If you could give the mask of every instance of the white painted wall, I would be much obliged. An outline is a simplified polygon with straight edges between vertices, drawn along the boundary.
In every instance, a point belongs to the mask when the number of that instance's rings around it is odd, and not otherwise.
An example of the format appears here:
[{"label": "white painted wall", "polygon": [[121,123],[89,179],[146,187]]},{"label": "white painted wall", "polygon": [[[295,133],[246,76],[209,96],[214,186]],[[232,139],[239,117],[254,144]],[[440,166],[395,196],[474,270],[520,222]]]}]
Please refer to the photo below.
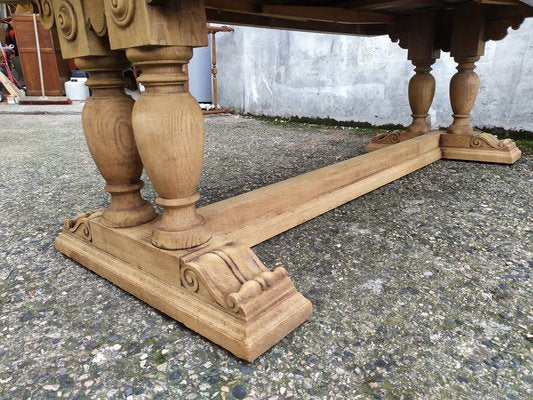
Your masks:
[{"label": "white painted wall", "polygon": [[[240,27],[235,27],[235,33],[222,33],[217,35],[220,104],[246,113],[275,116],[297,116],[331,118],[342,121],[361,121],[379,125],[389,123],[408,125],[411,119],[407,96],[407,86],[414,67],[406,60],[407,52],[385,37],[359,37]],[[481,79],[481,87],[473,114],[473,123],[478,126],[490,126],[533,131],[533,18],[524,22],[518,31],[511,31],[503,41],[487,43],[485,55],[478,63],[477,71]],[[443,53],[434,66],[433,73],[437,81],[436,94],[430,113],[434,127],[448,126],[451,122],[448,88],[450,78],[455,72],[455,64],[448,53]]]}]

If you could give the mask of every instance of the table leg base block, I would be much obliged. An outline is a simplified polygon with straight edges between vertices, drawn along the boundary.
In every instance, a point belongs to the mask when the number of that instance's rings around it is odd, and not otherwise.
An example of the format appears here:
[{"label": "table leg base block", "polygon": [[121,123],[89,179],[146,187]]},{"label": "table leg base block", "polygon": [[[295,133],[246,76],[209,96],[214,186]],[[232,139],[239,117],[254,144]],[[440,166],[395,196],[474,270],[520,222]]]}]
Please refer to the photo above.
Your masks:
[{"label": "table leg base block", "polygon": [[100,212],[89,212],[67,221],[63,232],[57,237],[55,245],[60,252],[205,337],[245,360],[252,361],[308,319],[312,312],[312,305],[294,286],[285,269],[281,267],[269,271],[249,248],[233,243],[220,236],[214,237],[207,243],[194,249],[174,251],[163,250],[151,245],[148,233],[155,222],[136,227],[116,229],[103,225]]},{"label": "table leg base block", "polygon": [[521,151],[511,139],[506,139],[500,140],[494,135],[482,132],[476,132],[473,134],[453,134],[442,132],[440,140],[440,144],[443,159],[449,159],[496,163],[511,164],[515,163],[521,156]]},{"label": "table leg base block", "polygon": [[420,132],[402,131],[397,130],[388,132],[377,135],[372,138],[370,143],[364,148],[367,153],[377,150],[405,141],[424,134],[424,132]]}]

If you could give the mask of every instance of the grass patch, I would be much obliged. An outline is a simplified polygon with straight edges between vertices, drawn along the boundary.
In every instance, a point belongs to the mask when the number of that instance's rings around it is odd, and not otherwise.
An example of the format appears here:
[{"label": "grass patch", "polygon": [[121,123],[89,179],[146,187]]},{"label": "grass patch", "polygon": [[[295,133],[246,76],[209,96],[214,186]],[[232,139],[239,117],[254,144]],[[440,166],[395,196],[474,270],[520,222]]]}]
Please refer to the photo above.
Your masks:
[{"label": "grass patch", "polygon": [[330,118],[323,118],[301,117],[297,116],[285,117],[247,114],[246,116],[252,117],[259,120],[265,121],[270,123],[283,125],[286,124],[297,124],[299,125],[304,124],[323,127],[340,128],[357,128],[363,130],[375,132],[376,131],[383,132],[398,129],[400,130],[405,129],[405,126],[397,124],[374,125],[368,122],[352,121],[341,121]]},{"label": "grass patch", "polygon": [[516,142],[516,143],[524,155],[533,155],[533,139],[531,140],[519,139],[514,141]]},{"label": "grass patch", "polygon": [[[341,121],[330,118],[324,118],[302,117],[296,116],[286,117],[245,114],[245,116],[250,117],[276,125],[285,125],[289,124],[298,125],[309,125],[322,128],[342,129],[349,128],[354,129],[354,133],[371,136],[376,134],[393,130],[406,130],[405,126],[397,124],[374,125],[368,122],[354,121]],[[499,127],[475,127],[476,130],[494,134],[500,139],[510,138],[514,140],[524,154],[533,155],[533,132],[522,130],[510,130]],[[438,128],[445,131],[447,127]]]}]

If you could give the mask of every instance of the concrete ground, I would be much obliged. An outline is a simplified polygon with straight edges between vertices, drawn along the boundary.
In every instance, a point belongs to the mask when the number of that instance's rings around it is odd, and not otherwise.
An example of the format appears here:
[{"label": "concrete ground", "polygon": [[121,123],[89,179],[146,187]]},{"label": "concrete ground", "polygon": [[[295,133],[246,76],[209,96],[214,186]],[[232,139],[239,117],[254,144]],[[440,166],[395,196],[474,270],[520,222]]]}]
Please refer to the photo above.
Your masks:
[{"label": "concrete ground", "polygon": [[[530,399],[533,395],[531,272],[533,264],[533,156],[526,156],[513,166],[447,161],[439,161],[253,248],[268,267],[285,266],[297,286],[315,305],[314,315],[308,321],[252,364],[242,361],[55,251],[52,243],[65,218],[107,205],[103,183],[85,147],[79,115],[1,115],[0,135],[0,399],[92,398],[165,399]],[[363,153],[363,148],[373,131],[268,122],[231,116],[207,118],[206,162],[200,190],[203,205]],[[144,195],[153,201],[156,193],[148,183]]]}]

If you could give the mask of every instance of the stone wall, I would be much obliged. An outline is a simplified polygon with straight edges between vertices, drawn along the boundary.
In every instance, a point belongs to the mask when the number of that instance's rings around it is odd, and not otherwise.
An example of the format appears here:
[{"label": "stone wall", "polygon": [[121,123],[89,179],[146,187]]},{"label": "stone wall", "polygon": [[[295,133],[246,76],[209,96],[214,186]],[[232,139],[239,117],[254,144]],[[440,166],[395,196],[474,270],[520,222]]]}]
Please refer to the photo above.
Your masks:
[{"label": "stone wall", "polygon": [[[328,118],[343,121],[361,121],[378,125],[390,123],[408,125],[410,121],[410,110],[407,97],[407,86],[414,67],[406,60],[407,52],[385,37],[360,37],[265,29],[235,26],[235,33],[222,33],[217,35],[219,78],[219,103],[225,107],[233,107],[241,112],[259,115]],[[503,41],[487,43],[485,55],[478,63],[477,71],[481,78],[480,92],[473,113],[473,123],[478,126],[491,126],[509,129],[533,131],[533,18],[524,22],[518,31],[511,31]],[[451,124],[451,108],[449,104],[448,86],[450,78],[455,72],[455,64],[448,53],[441,53],[441,58],[435,63],[433,73],[437,81],[436,94],[430,113],[434,128]]]}]

